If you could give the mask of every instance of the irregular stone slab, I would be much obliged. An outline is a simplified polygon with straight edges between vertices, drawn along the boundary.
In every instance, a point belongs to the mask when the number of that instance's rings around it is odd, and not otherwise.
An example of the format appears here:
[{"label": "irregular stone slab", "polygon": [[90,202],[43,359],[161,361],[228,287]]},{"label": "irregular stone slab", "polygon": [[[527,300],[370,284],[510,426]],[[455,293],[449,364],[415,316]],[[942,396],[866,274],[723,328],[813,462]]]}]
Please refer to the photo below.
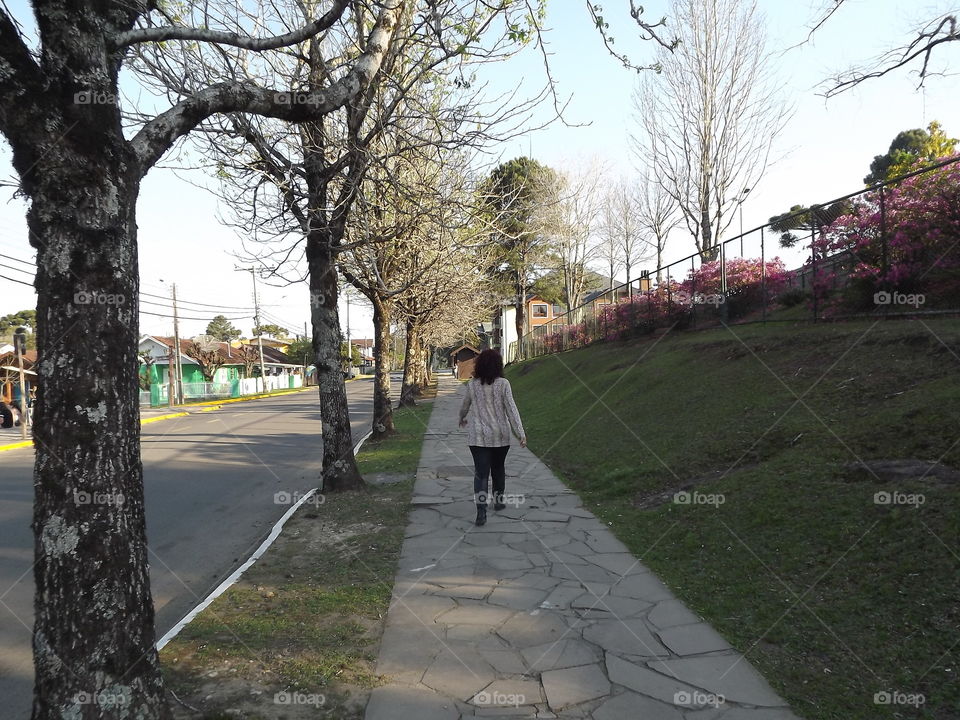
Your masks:
[{"label": "irregular stone slab", "polygon": [[464,701],[468,700],[489,683],[494,671],[477,651],[462,643],[455,646],[448,645],[441,650],[422,678],[421,683],[436,691]]},{"label": "irregular stone slab", "polygon": [[557,641],[569,634],[569,626],[556,614],[544,611],[534,613],[517,613],[498,630],[499,635],[516,648],[527,648]]},{"label": "irregular stone slab", "polygon": [[416,718],[416,720],[458,720],[460,713],[451,699],[443,697],[424,688],[413,688],[398,686],[384,686],[373,689],[366,709],[365,720],[393,720],[397,718]]},{"label": "irregular stone slab", "polygon": [[607,650],[624,654],[647,656],[669,656],[668,651],[650,631],[642,619],[628,619],[626,620],[601,620],[584,629],[583,634],[584,639],[594,643]]},{"label": "irregular stone slab", "polygon": [[784,706],[784,702],[741,655],[731,655],[651,661],[648,665],[660,672],[673,675],[683,682],[705,689],[712,693],[722,695],[729,701],[760,706]]},{"label": "irregular stone slab", "polygon": [[495,589],[487,600],[490,604],[507,607],[519,611],[529,611],[541,606],[541,603],[546,595],[546,590],[531,588],[500,586]]},{"label": "irregular stone slab", "polygon": [[583,594],[582,586],[578,583],[570,581],[559,584],[544,600],[539,607],[546,609],[551,609],[568,608],[572,602]]},{"label": "irregular stone slab", "polygon": [[612,682],[623,686],[649,697],[655,698],[669,704],[673,704],[678,693],[689,693],[696,692],[696,688],[642,666],[625,660],[608,652],[605,656],[606,666],[609,678]]},{"label": "irregular stone slab", "polygon": [[628,553],[603,553],[601,554],[593,553],[584,557],[589,562],[598,565],[621,577],[631,574],[636,574],[647,572],[647,569],[632,555]]},{"label": "irregular stone slab", "polygon": [[[579,581],[580,582],[616,582],[616,576],[604,569],[594,565],[587,564],[574,566],[567,564],[553,563],[550,574],[554,577]],[[633,576],[627,579],[633,579]]]},{"label": "irregular stone slab", "polygon": [[681,625],[699,623],[700,619],[677,599],[659,601],[648,613],[647,618],[652,624],[661,629]]},{"label": "irregular stone slab", "polygon": [[447,588],[441,588],[434,591],[433,595],[457,598],[464,598],[477,600],[485,598],[492,592],[495,586],[494,584],[478,583],[473,583]]},{"label": "irregular stone slab", "polygon": [[532,679],[502,679],[493,681],[479,692],[471,699],[470,703],[479,707],[501,707],[516,708],[540,703],[544,700],[540,682]]},{"label": "irregular stone slab", "polygon": [[436,622],[448,625],[458,625],[463,624],[482,625],[488,627],[496,627],[511,617],[514,613],[512,609],[493,606],[486,603],[468,601],[464,600],[460,602],[459,606],[437,617]]},{"label": "irregular stone slab", "polygon": [[627,549],[621,541],[615,538],[609,530],[603,528],[597,532],[588,531],[588,535],[585,542],[591,549],[595,553],[626,553]]},{"label": "irregular stone slab", "polygon": [[483,657],[494,669],[499,675],[523,675],[528,673],[528,668],[526,663],[520,653],[514,650],[480,649],[479,652]]},{"label": "irregular stone slab", "polygon": [[632,597],[651,602],[656,602],[675,598],[668,588],[654,576],[649,573],[634,575],[629,575],[616,581],[611,591],[611,595]]},{"label": "irregular stone slab", "polygon": [[732,649],[729,643],[706,623],[679,626],[663,630],[658,633],[662,642],[671,650],[678,655],[685,656]]},{"label": "irregular stone slab", "polygon": [[587,609],[606,612],[616,618],[623,619],[631,617],[643,612],[650,607],[649,603],[632,598],[620,597],[609,595],[598,595],[589,592],[581,595],[571,603],[571,607],[577,609]]},{"label": "irregular stone slab", "polygon": [[634,693],[627,692],[605,701],[592,715],[593,720],[638,720],[642,719],[659,720],[684,720],[684,716],[674,708],[670,706],[652,699],[643,697]]},{"label": "irregular stone slab", "polygon": [[594,646],[575,637],[568,637],[558,642],[554,642],[528,648],[521,651],[528,672],[533,673],[584,665],[595,663],[601,659],[599,650]]},{"label": "irregular stone slab", "polygon": [[574,705],[607,695],[610,691],[610,684],[600,666],[596,664],[592,664],[570,668],[543,672],[541,679],[550,709],[556,712],[569,706]]},{"label": "irregular stone slab", "polygon": [[395,596],[391,601],[389,612],[390,622],[399,625],[404,625],[436,630],[435,618],[442,613],[454,608],[456,604],[452,599],[429,596],[403,597]]}]

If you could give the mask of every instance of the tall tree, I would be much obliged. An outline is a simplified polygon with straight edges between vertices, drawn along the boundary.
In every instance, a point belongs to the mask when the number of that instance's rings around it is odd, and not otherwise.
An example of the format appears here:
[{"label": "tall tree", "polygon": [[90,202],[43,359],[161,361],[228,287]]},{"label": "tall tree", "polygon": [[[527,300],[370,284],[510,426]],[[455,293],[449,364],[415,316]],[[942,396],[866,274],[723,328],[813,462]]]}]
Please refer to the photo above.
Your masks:
[{"label": "tall tree", "polygon": [[577,164],[577,170],[552,173],[543,182],[544,195],[536,214],[541,234],[548,240],[548,260],[560,274],[563,284],[563,302],[569,308],[579,307],[584,294],[587,277],[587,263],[594,258],[596,249],[593,239],[599,225],[603,168],[599,162],[594,160]]},{"label": "tall tree", "polygon": [[288,332],[282,327],[278,325],[269,323],[266,324],[262,323],[252,328],[253,337],[257,337],[265,335],[278,339],[283,339],[288,337]]},{"label": "tall tree", "polygon": [[926,129],[919,128],[902,131],[896,136],[885,154],[875,156],[870,166],[870,173],[863,179],[866,185],[874,185],[907,173],[916,168],[916,164],[923,159],[931,163],[939,159],[952,155],[955,151],[958,140],[947,136],[938,121],[932,121]]},{"label": "tall tree", "polygon": [[[532,158],[518,157],[496,167],[481,188],[482,202],[485,208],[492,242],[495,249],[490,273],[514,297],[516,333],[520,344],[526,330],[526,305],[530,290],[537,277],[538,270],[546,260],[550,246],[549,239],[544,235],[538,218],[543,206],[549,202],[547,198],[553,171]],[[518,347],[518,357],[522,357],[522,347]]]},{"label": "tall tree", "polygon": [[237,328],[223,315],[217,315],[211,320],[206,329],[206,334],[211,336],[220,341],[229,342],[238,338],[242,335],[241,331]]},{"label": "tall tree", "polygon": [[[84,717],[153,719],[169,717],[157,658],[147,562],[138,415],[138,265],[136,207],[142,178],[179,139],[217,113],[253,112],[295,122],[320,119],[367,90],[391,47],[402,0],[381,0],[362,47],[339,60],[339,74],[311,87],[304,103],[290,104],[255,79],[207,84],[199,81],[169,106],[126,127],[119,76],[132,54],[159,43],[179,47],[203,45],[277,56],[286,48],[347,21],[349,0],[333,0],[322,13],[271,34],[279,26],[268,5],[259,6],[258,23],[245,26],[226,22],[228,4],[184,6],[168,13],[155,3],[104,3],[91,0],[32,0],[35,34],[20,30],[31,18],[13,18],[8,5],[0,5],[0,131],[9,143],[22,194],[28,201],[28,239],[37,252],[37,327],[41,392],[36,407],[33,529],[35,534],[34,719]],[[76,492],[125,498],[122,503],[72,503]],[[122,703],[85,704],[84,697],[122,694]],[[86,302],[94,294],[111,302]]]},{"label": "tall tree", "polygon": [[677,203],[674,198],[663,186],[660,182],[650,177],[649,173],[645,172],[640,175],[636,198],[637,221],[645,237],[644,242],[646,249],[645,258],[653,257],[656,269],[656,278],[658,285],[662,280],[662,272],[664,251],[670,234],[680,223]]},{"label": "tall tree", "polygon": [[732,221],[742,187],[756,187],[768,164],[771,146],[786,121],[789,109],[773,81],[774,58],[767,52],[765,27],[754,0],[675,0],[671,11],[680,41],[675,50],[658,48],[658,58],[663,73],[643,76],[633,100],[639,131],[633,136],[646,166],[676,202],[696,248],[705,261],[717,258],[720,240]]},{"label": "tall tree", "polygon": [[[503,59],[520,50],[535,33],[539,15],[526,0],[511,0],[494,4],[481,0],[410,0],[402,4],[396,40],[385,57],[378,82],[346,105],[343,115],[304,122],[294,131],[288,125],[242,115],[232,115],[215,128],[214,141],[206,150],[224,182],[223,192],[236,212],[235,223],[263,242],[253,259],[277,282],[306,280],[309,284],[317,377],[323,420],[323,486],[326,492],[361,488],[363,483],[355,461],[347,400],[338,354],[342,336],[337,306],[340,284],[337,264],[339,255],[368,240],[361,233],[346,237],[369,168],[377,163],[380,139],[399,131],[398,142],[414,148],[434,144],[436,133],[425,136],[419,131],[432,128],[441,134],[440,146],[455,146],[466,137],[477,143],[489,140],[498,122],[510,126],[539,100],[499,103],[484,101],[480,88],[470,81],[471,65]],[[143,62],[161,88],[181,93],[196,75],[210,82],[243,78],[256,69],[289,88],[288,102],[300,103],[300,88],[308,94],[338,72],[339,56],[351,57],[357,46],[363,47],[371,11],[365,3],[350,3],[358,18],[351,31],[336,37],[304,38],[284,60],[252,68],[225,53],[156,54]],[[458,89],[454,100],[420,91],[429,86]],[[411,127],[397,122],[398,115],[421,117],[422,125]],[[308,3],[285,6],[288,10],[312,6]]]}]

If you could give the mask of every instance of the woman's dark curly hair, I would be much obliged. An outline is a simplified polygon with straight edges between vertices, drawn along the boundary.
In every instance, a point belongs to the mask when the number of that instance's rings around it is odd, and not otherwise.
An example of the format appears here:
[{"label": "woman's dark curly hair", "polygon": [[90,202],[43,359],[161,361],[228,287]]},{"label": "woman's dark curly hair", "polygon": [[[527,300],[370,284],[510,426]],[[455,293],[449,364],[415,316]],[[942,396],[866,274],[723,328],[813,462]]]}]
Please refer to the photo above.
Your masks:
[{"label": "woman's dark curly hair", "polygon": [[492,384],[498,378],[503,377],[503,362],[500,353],[494,349],[487,349],[482,351],[476,359],[473,374],[474,377],[480,380],[482,384]]}]

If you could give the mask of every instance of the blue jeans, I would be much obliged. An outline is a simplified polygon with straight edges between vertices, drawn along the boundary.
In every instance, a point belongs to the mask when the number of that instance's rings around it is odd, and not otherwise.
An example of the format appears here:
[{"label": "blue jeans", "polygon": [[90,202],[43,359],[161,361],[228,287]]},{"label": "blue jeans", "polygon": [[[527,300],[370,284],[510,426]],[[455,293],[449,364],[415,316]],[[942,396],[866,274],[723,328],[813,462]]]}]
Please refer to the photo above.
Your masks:
[{"label": "blue jeans", "polygon": [[475,464],[474,487],[474,492],[477,504],[486,504],[488,493],[488,479],[492,474],[494,497],[498,498],[503,495],[505,487],[505,459],[510,447],[509,445],[498,447],[471,446],[469,446]]}]

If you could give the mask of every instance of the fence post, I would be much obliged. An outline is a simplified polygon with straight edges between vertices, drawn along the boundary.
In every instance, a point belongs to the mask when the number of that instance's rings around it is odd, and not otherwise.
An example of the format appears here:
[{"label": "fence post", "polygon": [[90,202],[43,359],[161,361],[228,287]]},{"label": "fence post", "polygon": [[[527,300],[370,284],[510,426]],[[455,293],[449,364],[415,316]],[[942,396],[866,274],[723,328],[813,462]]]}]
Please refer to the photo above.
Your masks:
[{"label": "fence post", "polygon": [[817,257],[815,241],[816,224],[816,220],[814,217],[811,222],[811,279],[813,323],[818,321],[818,298],[817,275]]},{"label": "fence post", "polygon": [[[696,313],[696,292],[697,290],[695,274],[695,256],[691,256],[691,290],[690,295],[691,327],[695,327],[697,314]],[[721,244],[721,256],[723,251],[723,247]]]},{"label": "fence post", "polygon": [[762,322],[766,323],[768,299],[767,297],[766,278],[765,253],[765,240],[764,229],[761,225],[760,232],[761,266],[761,287],[763,300],[762,307]]},{"label": "fence post", "polygon": [[888,270],[888,258],[887,237],[885,207],[885,200],[884,189],[881,185],[879,189],[880,223],[881,243],[881,283],[885,283]]}]

